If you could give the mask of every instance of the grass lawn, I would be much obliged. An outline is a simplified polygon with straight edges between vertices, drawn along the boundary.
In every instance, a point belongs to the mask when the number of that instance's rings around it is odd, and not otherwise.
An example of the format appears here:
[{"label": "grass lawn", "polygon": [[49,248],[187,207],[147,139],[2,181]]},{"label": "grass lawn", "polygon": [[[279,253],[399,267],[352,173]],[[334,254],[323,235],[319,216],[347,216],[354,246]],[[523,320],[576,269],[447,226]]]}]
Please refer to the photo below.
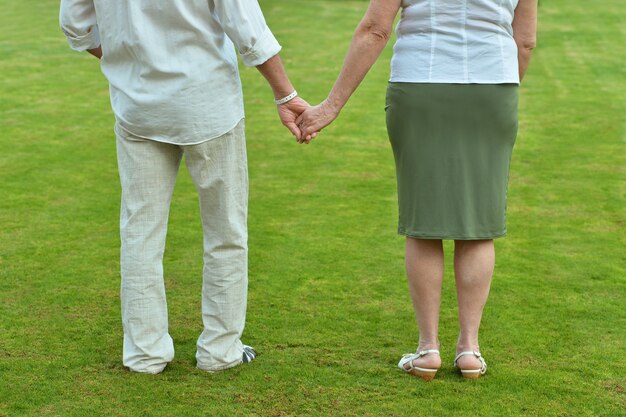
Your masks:
[{"label": "grass lawn", "polygon": [[[250,284],[248,322],[243,340],[257,348],[261,356],[253,364],[212,375],[195,369],[195,341],[201,330],[200,304],[202,241],[196,195],[186,170],[182,169],[174,196],[165,262],[170,328],[177,350],[175,359],[160,376],[129,374],[121,366],[122,334],[119,299],[118,224],[119,190],[108,88],[95,59],[70,51],[58,27],[58,0],[0,0],[0,416],[626,416],[626,272],[625,243],[626,169],[625,4],[624,0],[541,1],[539,45],[521,91],[520,132],[514,153],[510,183],[507,238],[498,240],[496,274],[483,322],[480,345],[491,367],[486,378],[465,382],[451,367],[458,329],[451,264],[447,262],[440,327],[443,367],[431,384],[409,377],[394,367],[401,354],[414,350],[418,339],[403,268],[403,240],[395,234],[397,211],[393,158],[386,135],[383,106],[392,42],[336,123],[309,146],[298,146],[277,121],[270,90],[255,69],[243,69],[250,172]],[[282,55],[297,90],[312,103],[324,98],[339,70],[352,32],[368,4],[364,1],[312,0],[261,0],[267,20],[284,47]]]}]

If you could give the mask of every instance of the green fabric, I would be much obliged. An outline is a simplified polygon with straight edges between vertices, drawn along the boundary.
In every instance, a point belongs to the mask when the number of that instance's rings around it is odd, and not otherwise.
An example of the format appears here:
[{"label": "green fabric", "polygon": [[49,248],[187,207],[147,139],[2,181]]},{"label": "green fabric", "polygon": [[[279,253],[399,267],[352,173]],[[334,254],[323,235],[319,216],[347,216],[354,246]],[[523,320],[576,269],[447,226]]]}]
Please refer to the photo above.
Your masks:
[{"label": "green fabric", "polygon": [[390,83],[387,92],[386,114],[388,131],[396,163],[399,204],[399,233],[416,238],[468,240],[497,238],[506,234],[506,199],[510,159],[517,132],[517,85],[509,84],[494,85],[462,84]]}]

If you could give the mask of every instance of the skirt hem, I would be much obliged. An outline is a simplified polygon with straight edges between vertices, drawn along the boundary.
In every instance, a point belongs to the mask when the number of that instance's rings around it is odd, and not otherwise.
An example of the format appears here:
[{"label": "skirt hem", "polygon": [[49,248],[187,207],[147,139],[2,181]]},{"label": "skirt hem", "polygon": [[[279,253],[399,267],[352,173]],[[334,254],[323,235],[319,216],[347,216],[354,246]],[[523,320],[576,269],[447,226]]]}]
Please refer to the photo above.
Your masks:
[{"label": "skirt hem", "polygon": [[413,238],[429,240],[490,240],[495,239],[506,236],[507,232],[506,230],[496,233],[481,235],[477,235],[465,236],[460,234],[446,233],[429,233],[413,232],[409,232],[399,229],[398,234]]}]

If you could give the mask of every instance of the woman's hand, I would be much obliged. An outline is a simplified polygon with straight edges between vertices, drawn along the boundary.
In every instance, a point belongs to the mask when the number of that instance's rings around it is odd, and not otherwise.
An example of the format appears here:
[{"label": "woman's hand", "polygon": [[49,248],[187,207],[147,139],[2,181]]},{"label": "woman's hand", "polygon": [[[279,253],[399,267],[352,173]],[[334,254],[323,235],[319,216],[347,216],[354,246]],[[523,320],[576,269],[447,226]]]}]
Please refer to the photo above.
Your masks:
[{"label": "woman's hand", "polygon": [[512,23],[513,31],[513,36],[518,47],[519,78],[521,82],[524,77],[530,61],[532,52],[536,45],[537,21],[537,12],[538,4],[537,0],[520,0],[515,10],[514,19]]},{"label": "woman's hand", "polygon": [[298,118],[296,122],[301,132],[300,143],[304,143],[308,144],[312,139],[316,137],[317,133],[330,124],[336,119],[339,114],[339,110],[331,105],[328,100],[325,100],[316,106],[310,108],[302,113]]}]

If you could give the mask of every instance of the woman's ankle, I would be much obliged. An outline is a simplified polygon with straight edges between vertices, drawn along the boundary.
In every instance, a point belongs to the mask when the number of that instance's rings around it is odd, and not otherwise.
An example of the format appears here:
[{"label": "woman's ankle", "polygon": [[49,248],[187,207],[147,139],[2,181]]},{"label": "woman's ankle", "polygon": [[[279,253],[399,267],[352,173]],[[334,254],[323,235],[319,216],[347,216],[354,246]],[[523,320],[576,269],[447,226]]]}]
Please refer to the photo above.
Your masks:
[{"label": "woman's ankle", "polygon": [[479,351],[479,344],[477,338],[468,338],[460,336],[457,340],[456,349],[457,354],[461,352],[470,351]]},{"label": "woman's ankle", "polygon": [[438,340],[434,341],[419,341],[418,347],[418,351],[431,350],[439,350],[440,345]]}]

